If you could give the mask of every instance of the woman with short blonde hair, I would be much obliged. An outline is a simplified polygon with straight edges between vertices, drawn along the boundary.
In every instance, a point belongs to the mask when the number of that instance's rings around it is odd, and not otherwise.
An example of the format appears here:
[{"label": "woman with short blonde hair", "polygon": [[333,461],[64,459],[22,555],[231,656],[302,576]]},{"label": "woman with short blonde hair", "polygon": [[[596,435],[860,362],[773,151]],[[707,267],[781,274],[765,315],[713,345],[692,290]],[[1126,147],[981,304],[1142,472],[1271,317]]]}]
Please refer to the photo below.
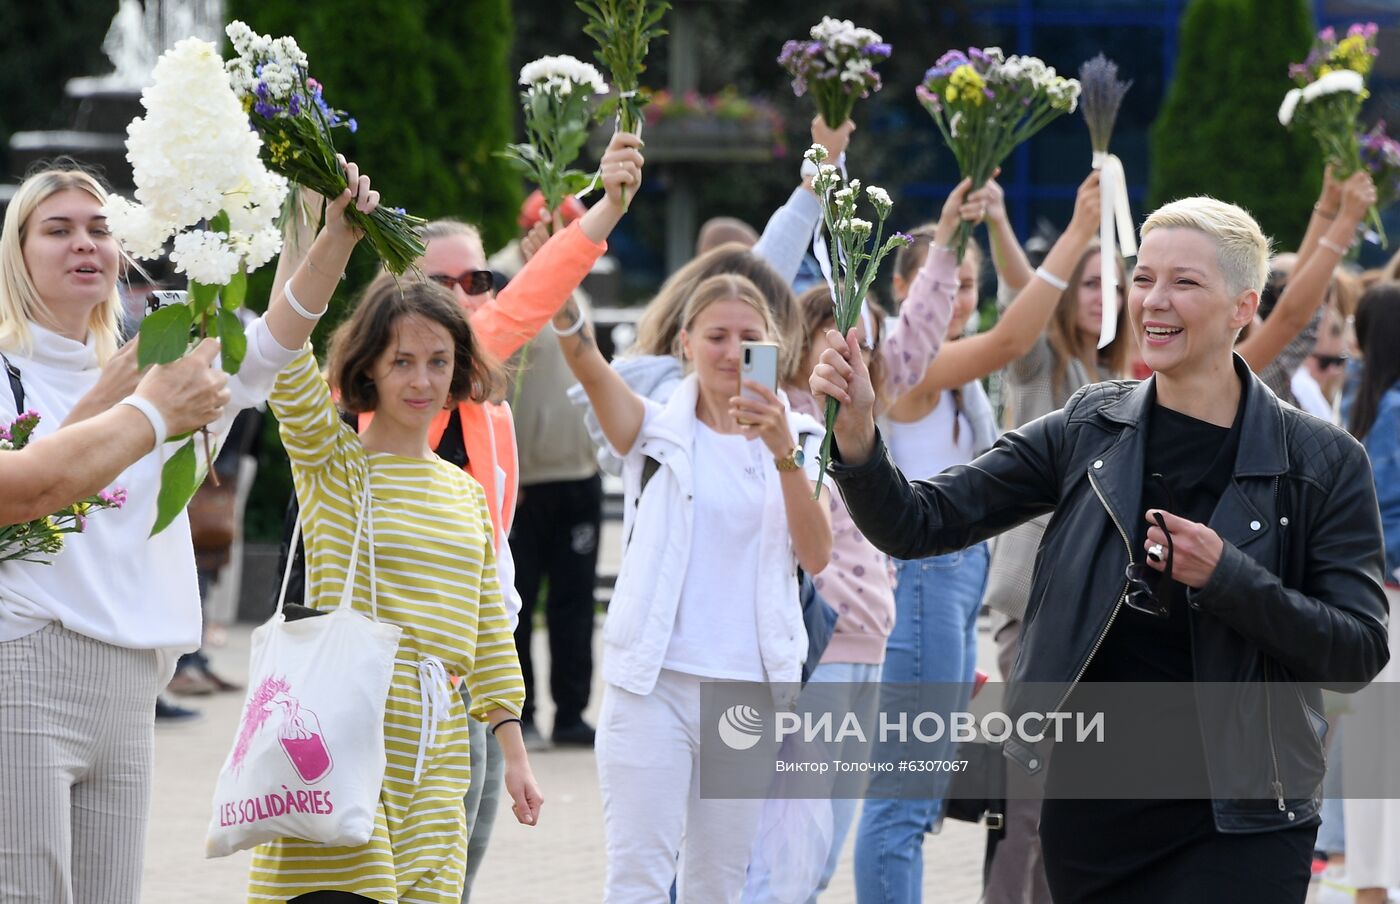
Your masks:
[{"label": "woman with short blonde hair", "polygon": [[[1268,240],[1244,210],[1209,198],[1189,198],[1168,205],[1147,219],[1127,301],[1130,323],[1154,376],[1140,383],[1111,382],[1088,385],[1056,411],[1007,434],[969,465],[911,484],[889,463],[872,416],[875,398],[863,360],[849,340],[836,335],[811,380],[814,393],[843,402],[834,429],[839,456],[833,474],[857,524],[879,548],[904,559],[965,547],[1042,514],[1053,513],[1039,550],[1014,676],[1003,708],[1014,725],[1023,714],[1077,710],[1079,682],[1214,683],[1210,696],[1183,694],[1169,705],[1142,699],[1129,712],[1115,711],[1111,736],[1099,743],[1055,743],[1039,830],[1050,889],[1057,904],[1205,900],[1302,904],[1308,892],[1326,728],[1318,686],[1369,682],[1389,660],[1386,599],[1381,584],[1384,547],[1366,451],[1344,431],[1279,402],[1233,350],[1236,335],[1254,316],[1267,268]],[[1034,738],[1023,734],[1006,741],[1006,755],[1029,773],[1045,768]],[[1258,724],[1238,722],[1263,710]]]}]

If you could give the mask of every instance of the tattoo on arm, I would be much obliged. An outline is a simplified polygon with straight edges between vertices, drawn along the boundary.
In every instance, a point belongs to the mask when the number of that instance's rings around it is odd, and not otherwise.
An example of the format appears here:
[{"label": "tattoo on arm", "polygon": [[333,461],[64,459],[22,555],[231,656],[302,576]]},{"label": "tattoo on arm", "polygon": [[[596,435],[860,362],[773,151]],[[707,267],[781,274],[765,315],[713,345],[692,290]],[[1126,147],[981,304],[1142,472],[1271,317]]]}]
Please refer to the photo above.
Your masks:
[{"label": "tattoo on arm", "polygon": [[582,357],[588,354],[593,350],[598,350],[592,323],[585,323],[575,335],[576,340],[573,350],[574,357]]}]

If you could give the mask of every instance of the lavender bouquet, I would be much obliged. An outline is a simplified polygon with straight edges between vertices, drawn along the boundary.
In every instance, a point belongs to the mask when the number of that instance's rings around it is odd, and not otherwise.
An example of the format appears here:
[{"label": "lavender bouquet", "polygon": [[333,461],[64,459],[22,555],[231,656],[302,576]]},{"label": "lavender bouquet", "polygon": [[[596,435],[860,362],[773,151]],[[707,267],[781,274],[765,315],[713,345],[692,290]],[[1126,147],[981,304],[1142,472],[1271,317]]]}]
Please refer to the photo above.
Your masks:
[{"label": "lavender bouquet", "polygon": [[[958,163],[961,175],[971,180],[972,189],[980,188],[1014,148],[1031,137],[1056,117],[1075,111],[1080,91],[1079,81],[1062,77],[1036,57],[1021,56],[1004,57],[999,47],[946,52],[927,73],[915,92],[935,122]],[[964,221],[958,229],[955,252],[960,261],[972,232],[972,224]]]},{"label": "lavender bouquet", "polygon": [[823,17],[822,21],[810,30],[810,40],[789,40],[784,44],[778,61],[791,76],[794,93],[799,97],[810,92],[825,123],[832,128],[838,128],[850,118],[856,101],[882,89],[881,76],[873,69],[877,63],[889,58],[892,49],[876,32],[854,26],[851,21]]},{"label": "lavender bouquet", "polygon": [[1125,174],[1120,160],[1109,152],[1110,139],[1122,101],[1132,83],[1118,80],[1118,66],[1101,53],[1082,65],[1079,72],[1082,112],[1090,133],[1093,168],[1101,172],[1100,256],[1103,307],[1098,348],[1104,348],[1115,339],[1118,313],[1119,254],[1130,257],[1136,254],[1136,240],[1127,191]]},{"label": "lavender bouquet", "polygon": [[1377,209],[1384,209],[1400,198],[1400,142],[1387,135],[1385,121],[1380,121],[1370,131],[1358,134],[1357,141],[1362,166],[1370,173],[1377,190]]}]

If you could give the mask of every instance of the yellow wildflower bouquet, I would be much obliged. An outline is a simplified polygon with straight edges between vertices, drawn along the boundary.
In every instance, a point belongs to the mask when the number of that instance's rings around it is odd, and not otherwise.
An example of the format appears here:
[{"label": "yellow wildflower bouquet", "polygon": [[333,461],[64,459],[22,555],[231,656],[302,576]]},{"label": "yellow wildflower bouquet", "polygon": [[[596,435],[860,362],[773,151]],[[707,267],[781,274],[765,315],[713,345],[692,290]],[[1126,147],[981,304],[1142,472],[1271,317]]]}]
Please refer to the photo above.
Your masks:
[{"label": "yellow wildflower bouquet", "polygon": [[[1284,127],[1302,127],[1311,132],[1340,180],[1362,169],[1361,150],[1358,139],[1358,121],[1363,101],[1368,97],[1366,83],[1378,52],[1376,43],[1379,27],[1374,23],[1351,25],[1345,36],[1339,39],[1334,29],[1329,27],[1319,32],[1307,58],[1301,63],[1289,65],[1289,75],[1297,86],[1286,93],[1277,116]],[[1368,213],[1368,222],[1381,245],[1386,242],[1377,207],[1373,206]]]},{"label": "yellow wildflower bouquet", "polygon": [[[973,190],[982,186],[1016,146],[1027,140],[1059,115],[1075,111],[1080,91],[1079,81],[1063,78],[1038,58],[1018,55],[1004,57],[999,47],[946,52],[927,73],[915,93],[935,122],[958,163],[962,177],[970,178]],[[973,227],[965,221],[958,231],[955,252],[961,261]]]}]

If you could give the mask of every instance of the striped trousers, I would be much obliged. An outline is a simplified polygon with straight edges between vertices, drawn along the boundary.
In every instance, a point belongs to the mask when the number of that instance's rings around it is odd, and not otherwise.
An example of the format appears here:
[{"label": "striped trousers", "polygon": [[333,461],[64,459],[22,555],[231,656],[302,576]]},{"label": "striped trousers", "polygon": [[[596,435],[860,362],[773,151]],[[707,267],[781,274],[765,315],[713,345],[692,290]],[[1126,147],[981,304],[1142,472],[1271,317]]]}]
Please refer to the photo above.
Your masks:
[{"label": "striped trousers", "polygon": [[75,633],[55,623],[22,638],[0,643],[0,904],[134,904],[138,901],[149,810],[153,751],[154,703],[164,675],[156,652],[121,648]]}]

